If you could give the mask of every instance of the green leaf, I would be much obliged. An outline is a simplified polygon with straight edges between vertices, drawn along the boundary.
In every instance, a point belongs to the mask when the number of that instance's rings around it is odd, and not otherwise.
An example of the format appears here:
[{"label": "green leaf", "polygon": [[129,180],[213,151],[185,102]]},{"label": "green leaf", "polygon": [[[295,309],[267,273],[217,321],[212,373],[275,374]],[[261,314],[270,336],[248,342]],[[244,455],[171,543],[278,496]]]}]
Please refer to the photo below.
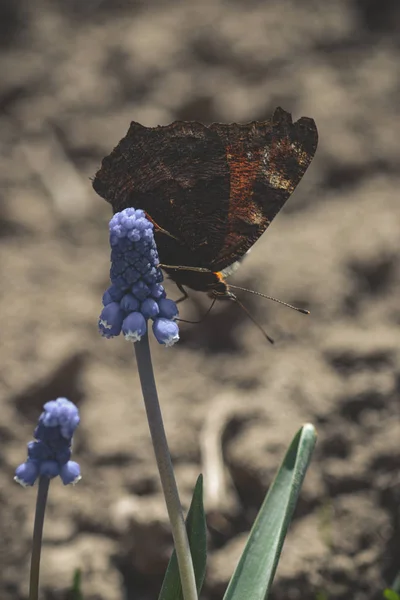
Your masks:
[{"label": "green leaf", "polygon": [[391,588],[386,589],[383,594],[384,598],[388,600],[400,600],[400,572],[399,572],[396,577],[391,587]]},{"label": "green leaf", "polygon": [[[206,533],[206,522],[203,504],[203,478],[201,474],[197,480],[186,522],[186,526],[193,563],[197,589],[199,594],[205,577],[206,563],[207,540]],[[159,598],[159,600],[183,600],[180,578],[175,549],[168,564]]]},{"label": "green leaf", "polygon": [[81,573],[80,569],[76,569],[74,572],[73,578],[73,582],[71,587],[67,594],[68,600],[83,600],[83,596],[81,590]]},{"label": "green leaf", "polygon": [[293,515],[304,477],[309,464],[316,440],[316,431],[312,424],[306,424],[299,431],[294,438],[263,503],[249,536],[247,543],[224,596],[224,600],[263,600],[267,598],[275,573],[288,527]]},{"label": "green leaf", "polygon": [[386,600],[400,600],[400,596],[397,592],[392,589],[386,589],[383,595]]}]

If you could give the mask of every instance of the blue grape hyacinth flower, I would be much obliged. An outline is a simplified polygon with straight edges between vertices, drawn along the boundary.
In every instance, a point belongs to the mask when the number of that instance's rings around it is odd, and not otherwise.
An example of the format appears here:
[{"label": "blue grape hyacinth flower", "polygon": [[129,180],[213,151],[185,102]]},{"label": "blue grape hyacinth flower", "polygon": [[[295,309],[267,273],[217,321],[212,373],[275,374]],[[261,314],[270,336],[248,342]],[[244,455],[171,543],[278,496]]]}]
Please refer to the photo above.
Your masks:
[{"label": "blue grape hyacinth flower", "polygon": [[28,460],[17,467],[14,479],[23,486],[33,486],[38,477],[45,476],[51,479],[59,475],[65,485],[77,483],[81,477],[79,464],[70,460],[73,434],[80,421],[78,408],[72,402],[65,398],[60,398],[48,402],[44,405],[44,409],[38,420],[38,424],[34,432],[34,440],[28,443]]},{"label": "blue grape hyacinth flower", "polygon": [[99,318],[99,332],[108,339],[118,335],[122,332],[127,341],[138,342],[148,329],[148,319],[153,321],[153,332],[158,342],[167,346],[173,345],[179,338],[179,330],[176,321],[178,310],[175,302],[166,298],[166,293],[162,285],[163,275],[159,266],[159,259],[153,232],[154,226],[146,217],[144,211],[131,208],[127,208],[113,216],[109,224],[111,253],[110,279],[112,284],[103,295],[103,309]]}]

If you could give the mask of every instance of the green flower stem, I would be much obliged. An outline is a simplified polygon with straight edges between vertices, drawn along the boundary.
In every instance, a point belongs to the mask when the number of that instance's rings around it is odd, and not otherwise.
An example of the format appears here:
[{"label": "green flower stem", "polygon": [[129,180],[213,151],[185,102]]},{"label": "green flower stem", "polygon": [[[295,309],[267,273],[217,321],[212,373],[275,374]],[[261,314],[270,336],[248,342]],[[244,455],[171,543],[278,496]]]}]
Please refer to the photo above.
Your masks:
[{"label": "green flower stem", "polygon": [[183,514],[174,474],[157,393],[152,364],[147,331],[139,342],[134,343],[137,363],[149,426],[156,458],[172,531],[182,586],[184,600],[198,600],[197,591],[191,554],[185,526]]},{"label": "green flower stem", "polygon": [[38,600],[39,594],[39,579],[42,537],[45,512],[50,481],[49,477],[41,476],[39,479],[38,488],[33,535],[30,577],[29,600]]}]

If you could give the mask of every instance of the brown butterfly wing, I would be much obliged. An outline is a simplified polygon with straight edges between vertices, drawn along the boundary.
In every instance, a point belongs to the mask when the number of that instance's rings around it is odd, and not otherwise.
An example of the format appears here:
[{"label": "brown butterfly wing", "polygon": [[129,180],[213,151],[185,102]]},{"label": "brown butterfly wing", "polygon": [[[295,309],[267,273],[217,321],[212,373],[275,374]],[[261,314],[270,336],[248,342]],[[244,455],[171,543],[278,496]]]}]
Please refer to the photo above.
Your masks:
[{"label": "brown butterfly wing", "polygon": [[199,123],[178,121],[164,127],[147,128],[133,122],[127,134],[109,156],[104,159],[100,170],[96,175],[93,184],[94,190],[111,203],[115,213],[127,207],[141,208],[163,229],[171,235],[155,234],[160,258],[164,264],[175,264],[208,268],[215,254],[222,250],[229,206],[229,172],[224,145],[217,133]]},{"label": "brown butterfly wing", "polygon": [[127,134],[109,156],[104,159],[93,183],[94,190],[111,203],[115,213],[127,207],[142,208],[164,230],[171,234],[157,233],[156,238],[161,262],[165,264],[208,268],[215,271],[221,270],[242,256],[262,234],[293,191],[310,163],[317,147],[317,132],[314,120],[303,118],[293,124],[290,115],[281,109],[277,109],[271,121],[243,124],[213,124],[208,127],[196,122],[176,122],[164,127],[147,128],[133,122]]},{"label": "brown butterfly wing", "polygon": [[293,124],[290,114],[278,108],[275,112],[271,121],[263,122],[255,122],[243,125],[228,125],[214,124],[209,127],[217,132],[227,150],[226,155],[230,173],[230,199],[223,247],[215,256],[210,267],[216,271],[222,270],[246,253],[262,234],[293,192],[310,164],[317,148],[318,136],[315,122],[311,119],[304,117]]}]

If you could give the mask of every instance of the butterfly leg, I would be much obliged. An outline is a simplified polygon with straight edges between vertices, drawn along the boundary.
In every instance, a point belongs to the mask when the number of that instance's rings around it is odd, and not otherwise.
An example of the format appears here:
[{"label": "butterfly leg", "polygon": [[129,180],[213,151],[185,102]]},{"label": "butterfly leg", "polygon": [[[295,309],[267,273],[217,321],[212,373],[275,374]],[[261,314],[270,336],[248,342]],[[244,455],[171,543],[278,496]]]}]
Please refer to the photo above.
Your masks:
[{"label": "butterfly leg", "polygon": [[189,297],[189,296],[184,288],[181,284],[177,283],[176,284],[178,288],[182,294],[182,296],[178,298],[175,302],[177,304],[183,301],[187,298]]}]

